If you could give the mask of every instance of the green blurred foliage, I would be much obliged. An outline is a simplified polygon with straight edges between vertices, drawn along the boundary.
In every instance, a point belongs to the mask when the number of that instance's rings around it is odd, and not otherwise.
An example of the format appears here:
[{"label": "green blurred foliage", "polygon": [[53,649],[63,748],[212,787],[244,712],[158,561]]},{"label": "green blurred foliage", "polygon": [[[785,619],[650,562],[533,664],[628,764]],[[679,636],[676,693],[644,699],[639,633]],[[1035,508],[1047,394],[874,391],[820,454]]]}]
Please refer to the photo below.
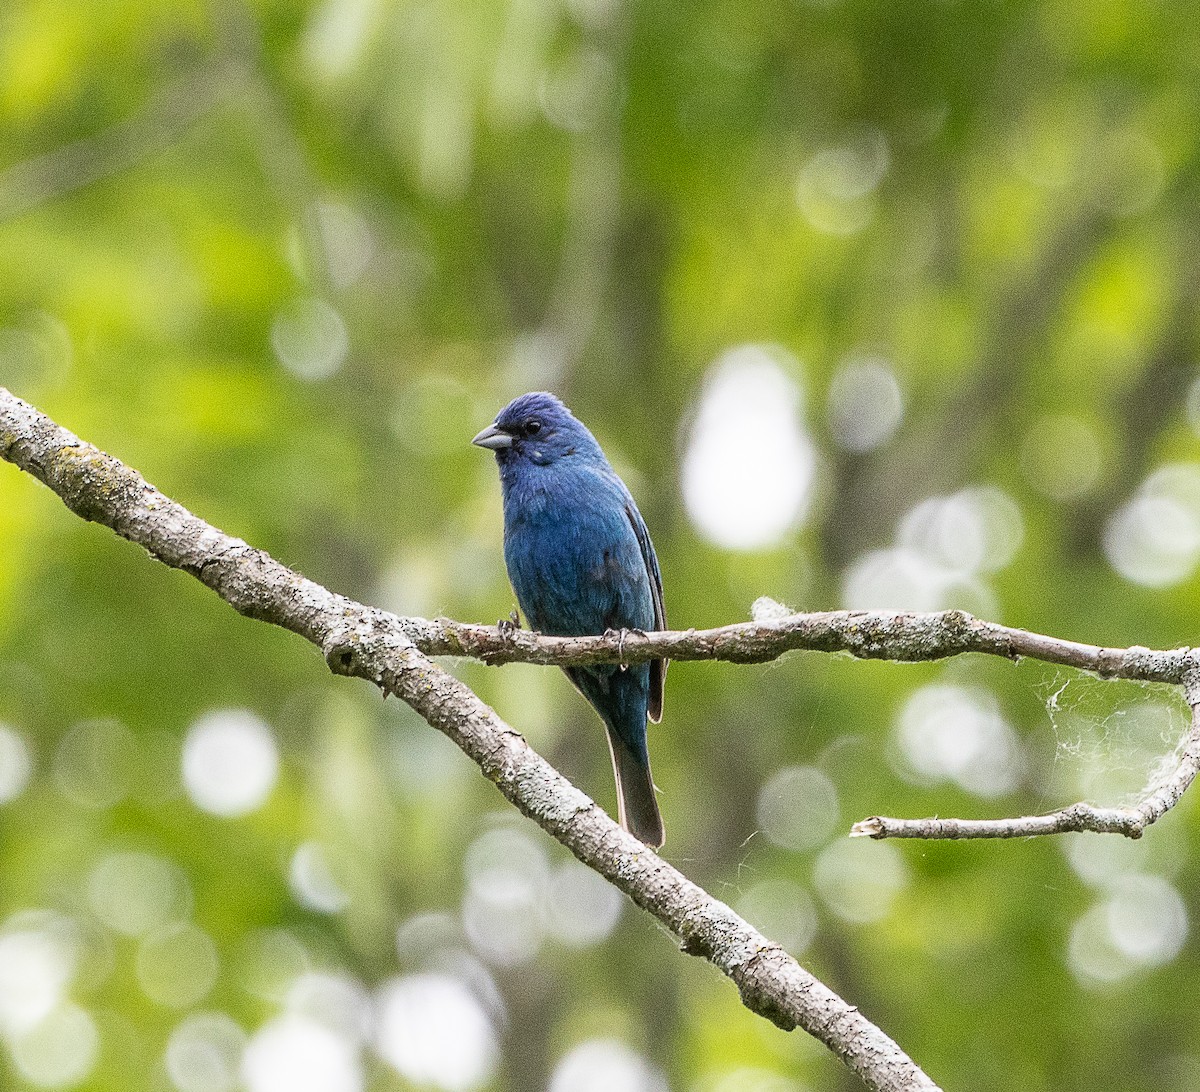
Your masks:
[{"label": "green blurred foliage", "polygon": [[[864,0],[698,5],[357,0],[158,3],[8,0],[0,25],[0,382],[130,464],[196,513],[338,591],[400,612],[489,621],[509,614],[495,469],[468,439],[522,389],[554,388],[595,431],[632,487],[657,543],[674,628],[740,621],[762,594],[797,607],[962,605],[1010,624],[1100,644],[1191,645],[1200,604],[1199,9],[1195,3],[1126,5],[1103,0],[888,5]],[[516,818],[448,742],[364,685],[330,677],[313,648],[232,612],[198,584],[67,511],[43,488],[10,467],[0,477],[0,790],[0,1087],[218,1090],[230,1073],[163,1061],[171,1034],[194,1012],[227,1013],[252,1041],[243,1077],[251,1092],[271,1089],[269,1031],[300,1027],[304,1042],[373,1090],[437,1086],[388,1061],[387,1032],[356,1034],[295,998],[297,975],[332,974],[359,1001],[431,973],[463,984],[499,1042],[485,1088],[576,1090],[560,1060],[584,1041],[619,1039],[638,1089],[857,1088],[832,1055],[745,1012],[731,986],[629,906],[614,925],[555,844]],[[1193,1089],[1200,1062],[1193,1010],[1200,847],[1190,798],[1136,845],[1084,838],[993,844],[848,844],[847,824],[869,814],[1023,815],[1089,796],[1108,804],[1137,794],[1184,723],[1176,696],[1042,667],[966,660],[915,668],[798,654],[770,666],[675,664],[652,745],[673,863],[759,924],[889,1032],[948,1090]],[[791,453],[802,493],[782,529],[745,550],[724,547],[685,504],[681,470],[698,444],[706,386],[730,349],[766,368],[795,398]],[[574,781],[612,807],[609,763],[596,720],[556,671],[451,665]],[[180,781],[185,737],[213,710],[251,710],[278,744],[279,771],[262,805],[229,817],[200,809]],[[47,1025],[61,1041],[37,1044],[21,946],[36,932],[69,961]],[[848,442],[846,427],[879,408],[851,382],[865,358],[904,411],[868,443]],[[740,433],[727,446],[744,491],[770,499],[781,463],[738,461]],[[956,520],[1006,557],[956,569]],[[154,954],[183,923],[203,937],[163,971]],[[583,935],[553,926],[569,887],[583,903]],[[871,552],[892,567],[873,584],[861,575]]]}]

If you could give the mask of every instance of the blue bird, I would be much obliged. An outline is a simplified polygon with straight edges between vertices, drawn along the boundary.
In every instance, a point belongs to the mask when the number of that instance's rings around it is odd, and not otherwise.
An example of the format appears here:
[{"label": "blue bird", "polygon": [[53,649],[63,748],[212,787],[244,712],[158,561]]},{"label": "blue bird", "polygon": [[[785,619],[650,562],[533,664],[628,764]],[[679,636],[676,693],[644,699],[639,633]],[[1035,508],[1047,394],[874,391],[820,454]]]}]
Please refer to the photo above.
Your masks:
[{"label": "blue bird", "polygon": [[[516,398],[471,442],[495,452],[501,478],[504,516],[504,554],[509,577],[527,623],[538,633],[566,636],[595,635],[618,629],[661,630],[666,628],[660,570],[651,540],[634,500],[588,429],[552,394],[537,391]],[[661,718],[667,660],[656,660],[632,666],[604,665],[564,668],[569,678],[601,716],[607,730],[617,788],[620,824],[645,844],[658,849],[666,838],[655,794],[647,746],[647,718],[657,723]]]}]

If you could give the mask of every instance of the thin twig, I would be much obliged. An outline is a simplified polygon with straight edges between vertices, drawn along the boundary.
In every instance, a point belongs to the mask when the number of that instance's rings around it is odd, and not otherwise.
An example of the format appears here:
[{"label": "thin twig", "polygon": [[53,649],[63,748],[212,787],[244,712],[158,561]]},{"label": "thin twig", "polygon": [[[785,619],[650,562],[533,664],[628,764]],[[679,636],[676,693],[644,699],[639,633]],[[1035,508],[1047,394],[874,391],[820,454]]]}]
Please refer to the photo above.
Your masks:
[{"label": "thin twig", "polygon": [[463,749],[512,804],[675,933],[684,952],[705,958],[735,982],[745,1005],[784,1029],[800,1027],[828,1046],[872,1089],[881,1092],[937,1091],[937,1085],[880,1029],[812,975],[782,949],[623,830],[541,757],[471,690],[424,655],[407,636],[402,620],[334,593],[278,563],[268,555],[212,527],[148,484],[138,473],[75,436],[0,387],[0,456],[42,480],[79,516],[108,526],[164,563],[196,576],[240,613],[286,628],[318,646],[334,673],[358,676],[401,698]]},{"label": "thin twig", "polygon": [[1193,704],[1190,730],[1181,742],[1176,765],[1169,775],[1133,806],[1121,808],[1104,808],[1081,802],[1045,815],[978,820],[947,818],[902,819],[879,816],[870,817],[854,824],[850,836],[880,838],[949,839],[1010,838],[1073,832],[1116,833],[1132,839],[1140,838],[1146,829],[1177,804],[1200,770],[1200,706],[1197,695],[1188,694]]}]

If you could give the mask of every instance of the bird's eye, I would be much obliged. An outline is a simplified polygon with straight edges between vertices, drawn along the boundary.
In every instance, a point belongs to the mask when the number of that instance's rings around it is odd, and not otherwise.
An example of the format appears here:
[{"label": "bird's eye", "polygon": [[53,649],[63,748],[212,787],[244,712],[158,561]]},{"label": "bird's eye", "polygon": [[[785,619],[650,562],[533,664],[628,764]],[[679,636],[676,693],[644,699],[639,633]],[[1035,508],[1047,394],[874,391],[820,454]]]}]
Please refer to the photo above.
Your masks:
[{"label": "bird's eye", "polygon": [[541,428],[541,422],[535,419],[526,423],[525,430],[528,435],[533,436],[540,432]]}]

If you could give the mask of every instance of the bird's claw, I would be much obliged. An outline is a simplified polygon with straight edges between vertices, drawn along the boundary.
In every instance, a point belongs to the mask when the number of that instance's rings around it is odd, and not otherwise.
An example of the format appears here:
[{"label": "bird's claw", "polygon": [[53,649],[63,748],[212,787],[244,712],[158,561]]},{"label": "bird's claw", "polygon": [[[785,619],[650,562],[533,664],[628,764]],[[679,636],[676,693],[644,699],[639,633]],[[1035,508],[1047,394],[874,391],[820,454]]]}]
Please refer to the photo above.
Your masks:
[{"label": "bird's claw", "polygon": [[508,639],[521,629],[520,618],[514,609],[507,618],[502,618],[497,621],[497,627],[502,637]]},{"label": "bird's claw", "polygon": [[[624,671],[628,670],[628,665],[624,661],[624,648],[625,642],[631,630],[625,627],[618,629],[608,628],[603,635],[607,639],[617,638],[618,644],[618,665],[620,670]],[[633,632],[642,632],[634,630]]]}]

